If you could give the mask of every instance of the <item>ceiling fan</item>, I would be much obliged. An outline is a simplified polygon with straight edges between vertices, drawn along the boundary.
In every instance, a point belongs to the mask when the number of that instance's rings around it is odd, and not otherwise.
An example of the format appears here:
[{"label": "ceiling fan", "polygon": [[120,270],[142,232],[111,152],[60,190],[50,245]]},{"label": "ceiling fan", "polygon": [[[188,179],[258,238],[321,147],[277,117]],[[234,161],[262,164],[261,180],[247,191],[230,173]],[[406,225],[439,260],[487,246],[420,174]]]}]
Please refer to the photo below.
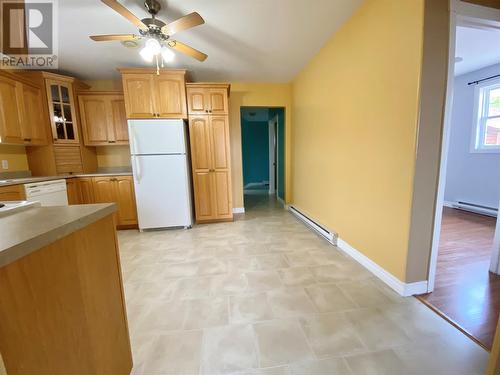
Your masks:
[{"label": "ceiling fan", "polygon": [[145,0],[144,5],[151,17],[142,19],[142,21],[116,0],[100,0],[105,4],[124,17],[139,28],[139,35],[133,34],[98,35],[90,36],[93,41],[120,41],[125,43],[137,41],[142,39],[146,40],[145,46],[140,52],[141,57],[148,62],[152,62],[156,59],[157,67],[160,55],[162,62],[171,62],[175,56],[171,49],[175,50],[203,62],[209,56],[187,45],[171,38],[174,34],[205,23],[202,17],[196,11],[168,24],[156,18],[156,16],[161,8],[161,4],[156,0]]}]

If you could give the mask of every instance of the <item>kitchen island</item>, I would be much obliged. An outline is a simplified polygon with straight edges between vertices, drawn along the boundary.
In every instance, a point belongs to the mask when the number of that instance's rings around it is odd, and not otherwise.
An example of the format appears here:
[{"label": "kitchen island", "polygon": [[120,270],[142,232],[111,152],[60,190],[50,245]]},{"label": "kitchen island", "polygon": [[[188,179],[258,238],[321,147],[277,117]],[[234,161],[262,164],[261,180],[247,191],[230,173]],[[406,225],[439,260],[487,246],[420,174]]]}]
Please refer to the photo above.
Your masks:
[{"label": "kitchen island", "polygon": [[130,374],[132,362],[117,242],[113,215],[117,209],[115,203],[55,207],[34,207],[0,218],[0,350],[8,375],[53,375]]}]

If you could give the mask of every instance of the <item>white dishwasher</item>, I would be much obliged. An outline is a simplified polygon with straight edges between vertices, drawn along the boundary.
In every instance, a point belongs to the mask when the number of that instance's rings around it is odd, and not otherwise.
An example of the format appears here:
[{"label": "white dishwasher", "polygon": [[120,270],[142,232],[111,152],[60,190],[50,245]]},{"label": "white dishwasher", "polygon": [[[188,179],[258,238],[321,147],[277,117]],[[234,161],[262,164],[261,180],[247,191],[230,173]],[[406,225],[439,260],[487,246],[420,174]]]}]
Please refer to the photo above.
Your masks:
[{"label": "white dishwasher", "polygon": [[56,180],[40,182],[30,183],[24,185],[25,189],[26,197],[27,201],[38,201],[43,206],[64,206],[68,205],[68,202],[66,186],[66,180],[62,179],[60,180]]}]

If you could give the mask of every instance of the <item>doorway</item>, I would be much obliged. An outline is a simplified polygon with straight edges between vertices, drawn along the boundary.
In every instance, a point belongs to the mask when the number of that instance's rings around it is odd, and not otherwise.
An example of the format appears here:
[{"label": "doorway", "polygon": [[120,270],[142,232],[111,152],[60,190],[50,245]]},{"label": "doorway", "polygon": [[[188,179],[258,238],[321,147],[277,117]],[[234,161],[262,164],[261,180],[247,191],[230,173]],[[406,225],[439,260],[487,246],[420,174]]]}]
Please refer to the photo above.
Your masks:
[{"label": "doorway", "polygon": [[241,130],[243,177],[243,187],[246,206],[248,196],[257,195],[266,195],[284,204],[285,190],[285,109],[273,107],[241,107]]},{"label": "doorway", "polygon": [[500,15],[492,11],[497,20],[486,19],[484,9],[476,15],[477,8],[461,7],[466,13],[452,13],[450,52],[450,70],[440,178],[434,232],[434,238],[429,270],[428,294],[418,297],[485,348],[491,348],[500,310],[500,275],[490,272],[490,266],[498,255],[494,250],[499,245],[494,243],[500,196]]}]

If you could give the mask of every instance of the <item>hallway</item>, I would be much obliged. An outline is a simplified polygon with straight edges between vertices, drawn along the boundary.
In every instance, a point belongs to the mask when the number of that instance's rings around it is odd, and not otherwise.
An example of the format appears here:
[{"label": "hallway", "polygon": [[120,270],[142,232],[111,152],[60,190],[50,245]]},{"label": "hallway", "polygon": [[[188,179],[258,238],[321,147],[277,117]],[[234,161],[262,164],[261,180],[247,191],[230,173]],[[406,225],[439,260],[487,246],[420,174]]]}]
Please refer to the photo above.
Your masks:
[{"label": "hallway", "polygon": [[484,374],[488,358],[486,352],[414,298],[400,298],[355,262],[317,236],[266,194],[245,196],[247,213],[238,216],[235,222],[196,226],[192,229],[141,233],[134,231],[119,232],[120,247],[134,362],[134,375],[184,374],[292,375],[333,374]]}]

